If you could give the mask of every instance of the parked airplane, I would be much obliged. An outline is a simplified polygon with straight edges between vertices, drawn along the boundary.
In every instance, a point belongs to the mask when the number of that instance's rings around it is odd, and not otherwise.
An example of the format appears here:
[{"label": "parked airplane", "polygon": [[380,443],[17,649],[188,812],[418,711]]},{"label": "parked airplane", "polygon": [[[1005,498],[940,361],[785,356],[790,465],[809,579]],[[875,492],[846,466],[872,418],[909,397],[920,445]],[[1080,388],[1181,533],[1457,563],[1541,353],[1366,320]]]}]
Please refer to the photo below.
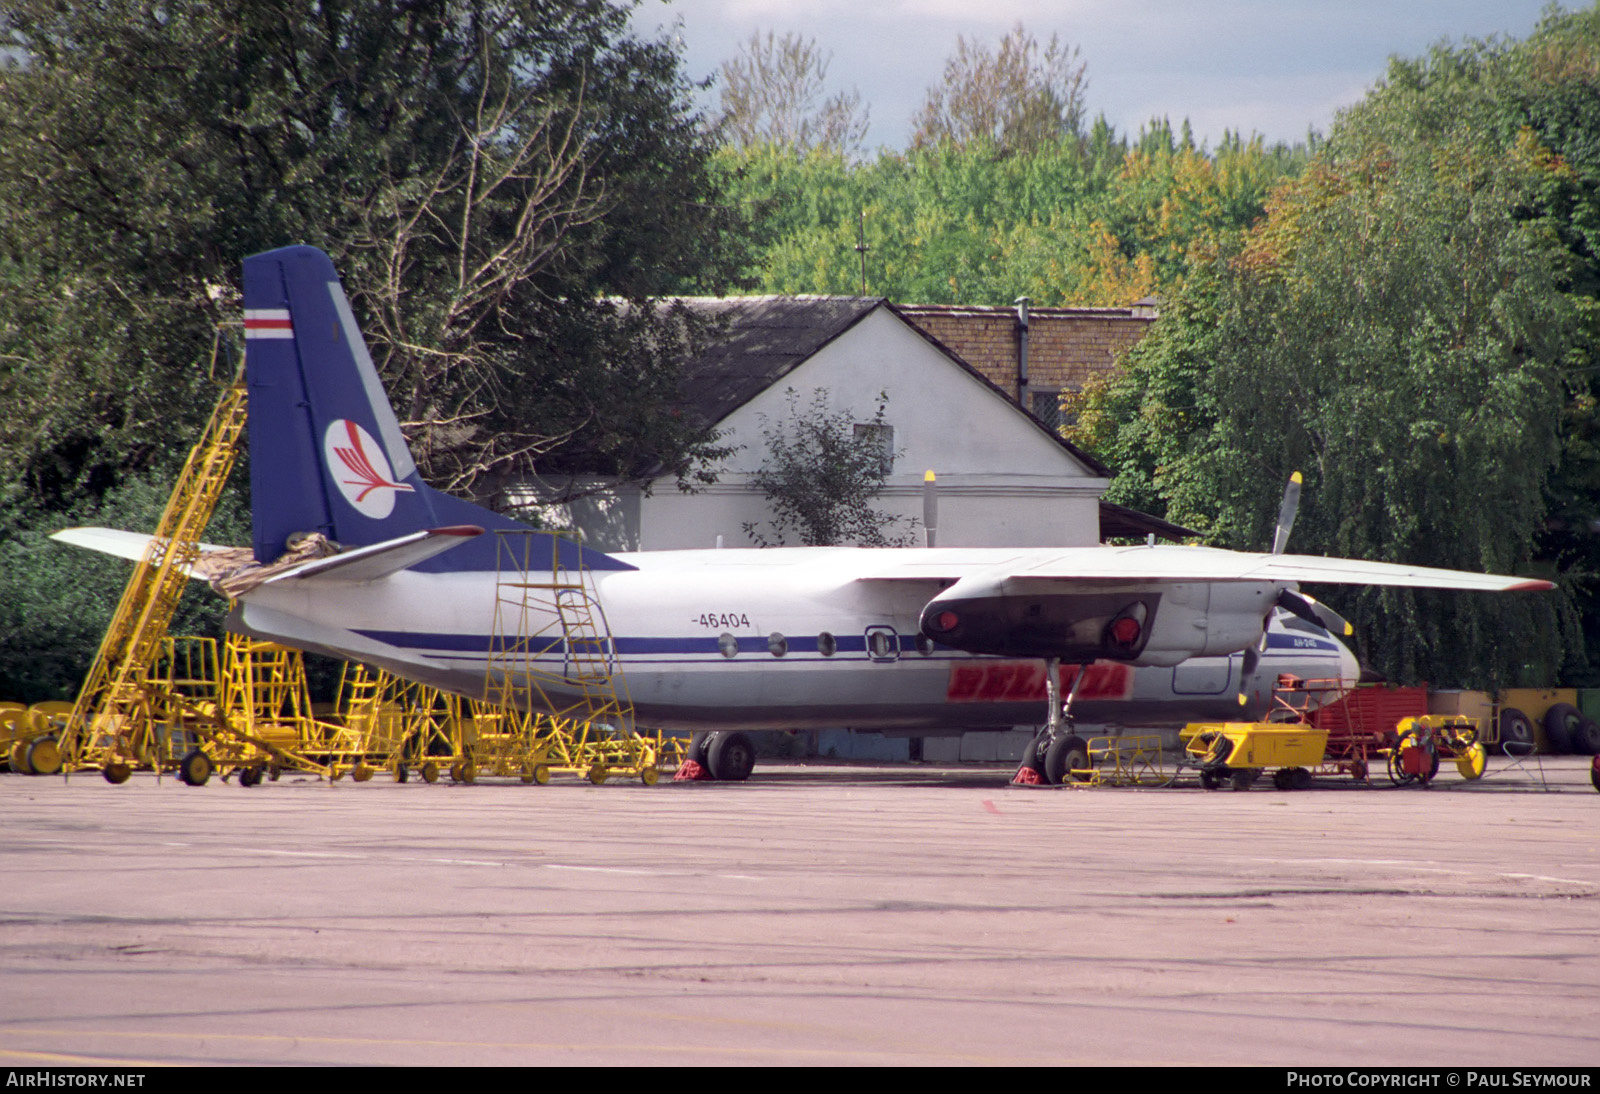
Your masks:
[{"label": "parked airplane", "polygon": [[[253,587],[238,592],[229,627],[291,646],[369,663],[460,693],[481,695],[509,640],[494,608],[505,543],[515,538],[525,581],[549,580],[556,566],[584,570],[607,633],[603,654],[622,669],[640,726],[711,731],[698,747],[718,778],[747,777],[755,754],[743,730],[835,727],[944,733],[1047,721],[1039,748],[1055,781],[1082,747],[1062,709],[1087,723],[1136,726],[1261,713],[1279,673],[1356,683],[1356,659],[1324,626],[1338,618],[1296,590],[1298,581],[1502,591],[1549,588],[1547,581],[1280,553],[1248,554],[1201,547],[725,549],[607,554],[539,536],[509,518],[431,489],[419,475],[329,258],[303,245],[247,258],[244,282],[254,559],[267,564],[308,531],[327,537],[335,553],[260,571]],[[138,558],[149,537],[82,527],[56,534],[61,541]],[[558,637],[536,650],[537,665],[558,679],[574,672],[583,652]]]}]

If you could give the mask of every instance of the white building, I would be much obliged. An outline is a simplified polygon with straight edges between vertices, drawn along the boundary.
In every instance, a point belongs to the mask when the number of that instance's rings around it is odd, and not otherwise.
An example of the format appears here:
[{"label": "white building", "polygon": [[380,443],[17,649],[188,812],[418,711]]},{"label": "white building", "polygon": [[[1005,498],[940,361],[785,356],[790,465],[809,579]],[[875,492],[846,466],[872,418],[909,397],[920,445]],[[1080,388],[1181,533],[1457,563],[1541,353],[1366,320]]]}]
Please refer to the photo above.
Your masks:
[{"label": "white building", "polygon": [[682,411],[718,428],[719,442],[736,450],[717,471],[717,483],[691,495],[679,491],[671,475],[654,482],[649,491],[631,488],[572,503],[569,516],[591,546],[612,550],[701,548],[753,546],[745,525],[765,525],[770,516],[767,500],[750,482],[766,456],[763,428],[788,418],[790,389],[803,410],[823,391],[832,410],[849,409],[866,426],[882,394],[887,396],[885,421],[892,429],[893,466],[877,508],[905,517],[922,517],[924,473],[935,471],[939,489],[939,546],[1075,546],[1099,543],[1105,516],[1119,523],[1103,533],[1120,535],[1167,534],[1168,525],[1100,503],[1110,471],[1020,408],[1005,392],[912,322],[887,300],[836,296],[687,299],[689,308],[722,320],[728,334],[685,370]]}]

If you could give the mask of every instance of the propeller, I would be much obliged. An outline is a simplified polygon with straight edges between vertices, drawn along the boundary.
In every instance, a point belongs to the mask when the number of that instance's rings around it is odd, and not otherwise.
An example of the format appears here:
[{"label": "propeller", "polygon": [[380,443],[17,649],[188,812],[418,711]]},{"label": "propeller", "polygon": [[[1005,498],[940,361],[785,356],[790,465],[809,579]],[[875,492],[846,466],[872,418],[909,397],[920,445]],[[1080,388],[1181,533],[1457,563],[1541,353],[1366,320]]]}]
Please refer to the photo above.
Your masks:
[{"label": "propeller", "polygon": [[1345,637],[1353,636],[1353,626],[1335,611],[1306,594],[1284,589],[1277,601],[1278,605],[1291,613],[1332,633]]},{"label": "propeller", "polygon": [[926,535],[926,546],[930,548],[935,546],[937,523],[938,500],[935,471],[930,469],[925,472],[923,495],[923,519]]},{"label": "propeller", "polygon": [[[1303,480],[1302,474],[1298,470],[1292,473],[1285,489],[1278,516],[1271,553],[1277,555],[1285,552],[1297,513]],[[1244,706],[1248,702],[1244,687],[1245,681],[1255,673],[1262,655],[1266,652],[1268,640],[1267,630],[1271,618],[1270,611],[1263,623],[1262,633],[1257,643],[1245,649],[1241,668],[1240,687],[1237,697],[1239,705]],[[1316,615],[1317,608],[1327,611],[1308,597],[1285,590],[1278,598],[1277,605],[1319,625],[1324,625]],[[1330,611],[1329,615],[1346,629],[1350,625]]]},{"label": "propeller", "polygon": [[1278,517],[1271,553],[1275,555],[1284,553],[1297,513],[1303,479],[1300,471],[1294,471],[1291,476],[1285,490]]}]

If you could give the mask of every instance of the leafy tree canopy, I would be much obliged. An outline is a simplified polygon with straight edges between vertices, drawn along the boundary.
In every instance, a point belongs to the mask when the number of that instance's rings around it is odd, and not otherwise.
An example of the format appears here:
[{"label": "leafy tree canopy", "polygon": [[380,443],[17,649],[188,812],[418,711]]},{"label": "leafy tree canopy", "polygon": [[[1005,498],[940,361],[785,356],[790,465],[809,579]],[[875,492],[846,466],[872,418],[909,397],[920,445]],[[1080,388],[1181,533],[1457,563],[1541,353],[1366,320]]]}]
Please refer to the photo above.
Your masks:
[{"label": "leafy tree canopy", "polygon": [[0,391],[9,405],[31,408],[0,427],[0,468],[7,497],[53,506],[102,491],[127,468],[147,466],[189,437],[212,403],[199,367],[218,324],[237,320],[236,274],[243,255],[289,242],[311,242],[329,251],[343,275],[426,474],[445,487],[491,489],[500,476],[579,457],[630,474],[647,464],[686,467],[707,440],[668,416],[636,414],[632,408],[669,394],[685,333],[622,320],[607,297],[641,298],[697,282],[724,285],[737,257],[734,226],[705,171],[709,149],[671,47],[630,36],[627,7],[595,0],[390,0],[369,4],[260,0],[153,6],[132,0],[79,4],[18,0],[0,16],[8,48],[0,82]]},{"label": "leafy tree canopy", "polygon": [[[1084,397],[1076,437],[1119,469],[1112,497],[1159,510],[1234,547],[1265,547],[1281,484],[1294,469],[1305,470],[1307,490],[1293,549],[1497,572],[1567,572],[1570,584],[1593,565],[1596,467],[1592,354],[1596,331],[1594,224],[1599,122],[1574,104],[1593,101],[1600,57],[1600,14],[1551,15],[1528,43],[1475,43],[1392,64],[1386,81],[1340,120],[1306,172],[1276,189],[1261,223],[1199,256],[1149,338],[1129,354],[1126,371]],[[1365,657],[1393,680],[1479,686],[1582,677],[1585,655],[1567,597],[1468,597],[1401,590],[1330,591],[1360,622]]]}]

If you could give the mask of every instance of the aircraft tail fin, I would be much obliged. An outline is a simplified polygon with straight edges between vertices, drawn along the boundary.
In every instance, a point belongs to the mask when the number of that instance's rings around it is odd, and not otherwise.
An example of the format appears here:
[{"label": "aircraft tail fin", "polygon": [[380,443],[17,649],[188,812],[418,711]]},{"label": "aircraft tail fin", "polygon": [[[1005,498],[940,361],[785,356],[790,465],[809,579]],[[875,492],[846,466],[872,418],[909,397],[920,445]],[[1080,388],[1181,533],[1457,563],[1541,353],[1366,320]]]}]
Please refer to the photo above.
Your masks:
[{"label": "aircraft tail fin", "polygon": [[[528,530],[522,523],[433,489],[422,481],[330,259],[316,247],[292,246],[248,257],[243,266],[254,554],[262,563],[277,558],[294,532],[320,532],[343,547],[369,547],[418,532],[455,526],[477,526],[491,532]],[[494,535],[488,535],[414,564],[414,569],[429,571],[494,570],[496,566]],[[563,564],[597,569],[627,569],[627,564],[597,551],[562,546]],[[558,549],[552,537],[546,553]]]}]

